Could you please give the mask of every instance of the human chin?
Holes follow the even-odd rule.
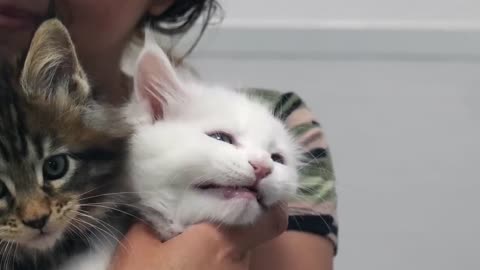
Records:
[[[0,56],[7,59],[13,55],[18,56],[24,51],[28,48],[31,37],[34,31],[34,28],[30,29],[24,29],[16,31],[10,29],[2,28],[0,25]]]
[[[3,56],[8,56],[11,54],[17,54],[28,48],[32,35],[40,23],[45,19],[48,8],[49,1],[45,0],[2,0],[0,3],[0,54]]]

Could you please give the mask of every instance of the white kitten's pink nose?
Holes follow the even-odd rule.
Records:
[[[257,181],[264,179],[266,177],[271,174],[272,170],[271,166],[263,162],[253,161],[249,161],[249,162],[252,167],[254,171],[255,176]]]

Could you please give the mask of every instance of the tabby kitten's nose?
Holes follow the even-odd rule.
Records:
[[[34,229],[36,229],[41,230],[46,224],[48,220],[50,215],[45,215],[37,219],[31,220],[22,220],[23,224]]]

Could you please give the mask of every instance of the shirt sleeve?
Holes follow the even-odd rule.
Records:
[[[311,233],[325,237],[333,243],[336,251],[337,247],[338,231],[338,225],[336,211],[337,200],[335,186],[335,178],[330,151],[325,138],[324,132],[320,124],[299,96],[294,93],[282,93],[274,91],[262,89],[248,89],[252,95],[257,96],[272,105],[274,115],[281,119],[299,141],[303,147],[304,151],[304,165],[300,170],[300,187],[298,191],[298,198],[293,201],[289,202],[289,230],[301,231]]]

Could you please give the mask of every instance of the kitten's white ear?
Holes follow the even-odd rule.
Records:
[[[167,56],[155,41],[153,35],[150,30],[145,29],[145,45],[138,58],[134,76],[135,90],[135,95],[138,101],[147,105],[153,120],[161,120],[164,116],[165,108],[171,100],[175,100],[182,90],[182,85],[172,65]]]

